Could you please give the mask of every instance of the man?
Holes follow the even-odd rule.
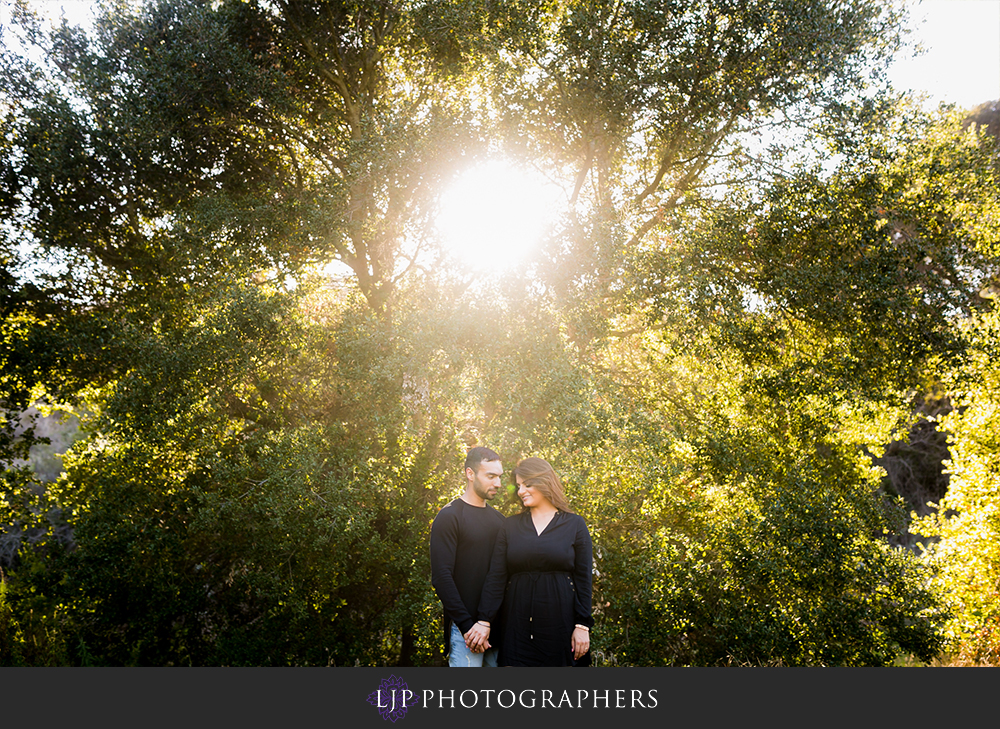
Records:
[[[444,606],[446,649],[451,667],[496,667],[496,649],[489,646],[487,627],[476,623],[480,595],[488,573],[497,534],[504,520],[503,516],[486,502],[494,498],[501,487],[502,466],[499,454],[485,447],[475,447],[468,452],[465,464],[466,489],[461,496],[442,508],[433,521],[430,540],[432,584]]]

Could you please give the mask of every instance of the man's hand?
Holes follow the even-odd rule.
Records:
[[[573,652],[574,659],[578,660],[588,652],[590,645],[590,638],[589,631],[580,627],[576,627],[573,632],[571,640],[571,645]]]
[[[490,627],[476,622],[464,636],[467,647],[474,653],[481,653],[490,648],[491,646],[488,640],[490,632]]]

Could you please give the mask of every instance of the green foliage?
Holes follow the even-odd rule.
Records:
[[[697,369],[700,385],[683,381],[691,363],[677,357],[656,365],[656,382],[664,389],[630,402],[641,413],[659,412],[659,421],[641,426],[634,417],[618,443],[606,443],[574,464],[569,476],[586,482],[576,492],[597,535],[598,647],[607,663],[631,665],[889,665],[901,649],[930,659],[940,646],[941,611],[916,558],[889,546],[885,537],[904,527],[901,507],[878,496],[879,478],[863,451],[884,436],[893,421],[856,403],[832,407],[819,395],[792,408],[774,397],[766,380],[732,360],[718,363],[714,380],[704,362]],[[885,430],[872,430],[873,417]]]
[[[376,664],[399,659],[398,635],[420,635],[423,641],[410,646],[411,660],[431,661],[436,633],[418,613],[430,599],[428,584],[415,576],[429,572],[425,544],[433,511],[440,435],[435,431],[417,433],[401,410],[379,413],[370,430],[372,441],[360,441],[335,417],[343,406],[326,388],[296,378],[294,372],[319,372],[314,329],[295,316],[291,300],[252,289],[225,290],[185,327],[168,332],[138,330],[123,322],[133,366],[107,387],[86,426],[91,436],[66,457],[66,473],[45,495],[65,508],[73,527],[73,549],[49,556],[39,576],[19,565],[19,580],[47,597],[56,625],[87,648],[88,661],[121,665],[327,665]],[[362,336],[354,352],[376,346],[377,337]],[[351,373],[366,360],[341,362]],[[65,578],[42,589],[41,582],[60,574]]]
[[[737,663],[754,663],[766,658],[790,665],[889,665],[901,649],[928,660],[939,649],[935,597],[923,587],[915,558],[888,545],[883,537],[893,526],[892,505],[881,506],[874,496],[878,483],[843,446],[808,419],[776,428],[741,427],[738,437],[712,443],[707,454],[712,471],[722,470],[725,497],[711,541],[720,574],[714,588],[720,592],[712,625],[719,633],[717,639]],[[729,462],[733,451],[751,462],[734,469],[726,462],[717,467],[720,446]],[[780,454],[776,471],[772,465],[775,451]]]
[[[1000,434],[997,417],[1000,400],[1000,368],[997,363],[1000,340],[1000,318],[995,308],[969,322],[967,332],[973,354],[952,383],[955,410],[942,418],[942,426],[950,435],[949,489],[933,513],[918,520],[916,529],[923,536],[933,538],[924,557],[936,570],[935,584],[947,597],[953,614],[946,627],[949,651],[957,661],[969,665],[997,665],[1000,661],[1000,602],[997,597],[1000,580],[1000,462]]]

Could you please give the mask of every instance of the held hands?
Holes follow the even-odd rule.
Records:
[[[481,653],[491,647],[488,639],[490,632],[490,625],[481,620],[475,624],[464,636],[467,647],[474,653]],[[584,626],[577,625],[572,634],[571,643],[574,659],[578,660],[588,652],[590,647],[590,639],[589,630]]]
[[[488,640],[490,632],[490,625],[484,621],[480,621],[473,625],[470,629],[464,636],[467,647],[474,653],[481,653],[490,648],[491,646]]]
[[[589,631],[585,626],[577,625],[572,633],[571,644],[574,659],[578,660],[587,653],[590,647],[590,638]]]

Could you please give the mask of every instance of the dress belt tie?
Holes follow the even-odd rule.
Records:
[[[559,576],[564,575],[568,577],[572,580],[572,576],[570,572],[566,571],[525,571],[517,574],[528,576],[531,585],[530,598],[531,611],[533,612],[535,587],[540,576],[553,575]],[[533,625],[529,625],[529,639],[533,640]],[[529,615],[529,624],[533,624],[533,614]]]

